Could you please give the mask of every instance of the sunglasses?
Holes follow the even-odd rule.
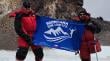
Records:
[[[88,14],[84,13],[80,13],[79,16],[91,16]]]

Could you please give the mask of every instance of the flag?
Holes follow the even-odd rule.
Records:
[[[81,42],[81,38],[84,30],[84,24],[81,23],[73,20],[68,20],[56,19],[44,16],[37,16],[37,26],[36,31],[33,38],[33,44],[35,45],[39,45],[48,47],[60,49],[70,51],[75,51],[79,50]]]

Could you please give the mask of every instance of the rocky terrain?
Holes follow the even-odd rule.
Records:
[[[83,0],[30,0],[32,9],[36,11],[37,14],[42,16],[46,15],[44,16],[49,16],[53,18],[64,19],[70,19],[74,16],[77,15],[78,12],[84,9],[82,8],[83,4]],[[0,0],[0,49],[10,49],[12,50],[16,48],[17,46],[17,42],[16,40],[17,36],[14,30],[13,24],[14,20],[14,18],[10,18],[8,17],[8,13],[20,7],[22,2],[21,0]],[[102,29],[102,31],[98,34],[95,35],[101,40],[101,44],[104,45],[110,45],[110,22],[108,22],[108,21],[95,18],[93,18],[93,20],[99,23]],[[91,14],[92,16],[92,13]]]

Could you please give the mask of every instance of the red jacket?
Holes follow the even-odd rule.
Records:
[[[18,13],[23,15],[22,19],[21,17],[22,30],[26,33],[28,34],[28,32],[34,32],[36,29],[36,18],[34,14],[33,16],[33,11],[31,10],[27,10],[23,8],[22,8],[20,9],[19,9],[10,13],[9,16],[12,17],[16,17],[16,13],[17,15]],[[20,21],[20,20],[19,19],[19,21]]]
[[[24,8],[20,8],[22,9],[19,9],[10,13],[9,16],[11,17],[15,17],[15,21],[14,24],[15,30],[18,35],[23,38],[28,42],[30,42],[32,36],[36,29],[37,24],[36,23],[36,16],[34,15],[32,10],[27,10]]]

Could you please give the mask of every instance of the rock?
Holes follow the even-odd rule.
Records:
[[[72,19],[73,16],[77,15],[77,13],[78,11],[84,9],[82,8],[83,2],[83,0],[30,0],[30,1],[32,5],[32,9],[35,10],[38,15],[45,16],[43,15],[48,16],[55,18],[64,19]]]
[[[32,5],[31,6],[34,11],[35,9],[36,14],[40,15],[41,16],[45,16],[43,15],[48,16],[53,18],[64,19],[73,19],[71,18],[79,13],[77,12],[81,12],[80,11],[85,9],[82,7],[83,5],[83,0],[28,0],[30,1]],[[14,18],[12,18],[10,19],[7,15],[10,11],[15,10],[17,8],[21,7],[21,5],[22,1],[25,1],[23,0],[0,0],[0,10],[1,8],[0,13],[0,49],[9,49],[13,50],[16,49],[17,45],[17,40],[16,42],[17,36],[15,32],[13,24],[14,20]],[[102,32],[98,34],[95,35],[98,36],[99,39],[101,39],[101,43],[104,45],[109,45],[110,43],[110,22],[106,21],[102,20],[104,21],[102,21],[95,19],[94,20],[100,24],[102,28]]]

